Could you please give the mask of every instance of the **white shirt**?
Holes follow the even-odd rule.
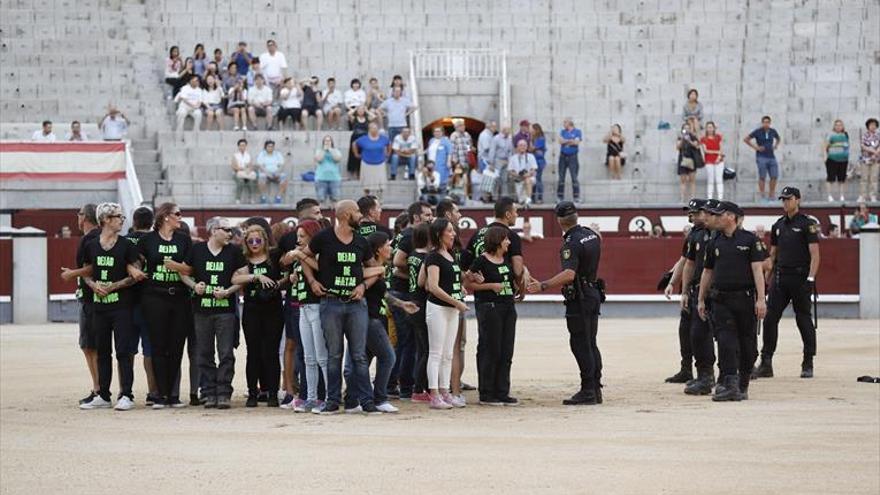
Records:
[[[297,108],[301,108],[301,90],[296,85],[293,89],[283,88],[280,92],[281,103],[281,107],[286,109]]]
[[[416,137],[411,133],[408,139],[404,139],[402,134],[396,135],[392,144],[392,149],[396,151],[403,150],[407,150],[414,149],[416,145]],[[436,147],[435,149],[435,157],[436,155]]]
[[[74,139],[74,136],[72,132],[67,132],[65,136],[65,140],[68,141],[87,141],[89,140],[85,132],[81,131],[80,132],[80,136],[76,139]]]
[[[260,62],[264,76],[271,82],[276,82],[281,80],[283,76],[283,70],[287,69],[288,66],[285,55],[280,51],[276,51],[274,56],[267,52],[262,54],[259,56]]]
[[[479,134],[478,140],[478,156],[483,159],[489,162],[492,145],[492,140],[494,135],[490,129],[486,128]]]
[[[271,88],[267,85],[264,85],[262,88],[255,86],[249,89],[248,98],[248,102],[252,104],[272,104],[273,96]]]
[[[42,130],[36,130],[32,135],[31,141],[42,142],[56,142],[56,136],[51,131],[48,135],[44,135]]]
[[[429,144],[427,151],[427,156],[428,160],[432,161],[436,161],[436,155],[441,143],[441,139],[432,139]]]
[[[116,140],[121,139],[126,135],[128,125],[125,120],[120,117],[114,118],[108,115],[101,123],[101,129],[104,140]]]
[[[204,90],[203,95],[203,102],[208,105],[213,104],[220,104],[223,97],[224,96],[222,88],[218,86],[215,90]]]
[[[366,104],[366,92],[362,89],[354,90],[350,89],[345,91],[344,96],[344,104],[347,108],[358,107]]]
[[[248,167],[252,164],[252,159],[248,152],[241,153],[239,150],[234,153],[234,159],[236,162],[239,169],[244,169]]]
[[[343,103],[343,95],[338,89],[334,89],[332,92],[326,91],[324,93],[324,108],[326,112],[338,106]]]
[[[534,171],[538,168],[536,160],[532,153],[519,154],[517,153],[510,156],[508,163],[508,170],[512,172],[519,173],[525,171]]]
[[[435,188],[439,189],[440,185],[440,177],[439,173],[435,170],[430,178],[425,177],[425,173],[417,173],[417,186],[420,191],[426,187],[431,186]]]
[[[176,98],[180,101],[180,105],[185,105],[189,109],[198,108],[204,101],[204,91],[198,87],[193,88],[191,85],[185,85],[180,90]],[[185,102],[189,102],[188,106]]]

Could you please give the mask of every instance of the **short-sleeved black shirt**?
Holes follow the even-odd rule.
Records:
[[[499,294],[491,290],[475,291],[474,295],[476,303],[489,302],[514,302],[513,277],[513,271],[512,266],[509,261],[505,261],[500,264],[496,264],[485,257],[481,255],[471,265],[470,271],[475,272],[480,272],[483,276],[485,283],[501,283],[503,288]]]
[[[568,230],[563,236],[563,242],[560,252],[561,266],[563,270],[570,269],[576,272],[578,277],[585,278],[591,282],[596,281],[601,252],[601,239],[597,233],[585,226],[577,225]]]
[[[207,286],[203,295],[193,293],[194,311],[202,313],[220,313],[233,312],[235,308],[233,300],[238,294],[230,294],[227,298],[217,299],[213,296],[214,289],[225,289],[232,285],[231,280],[235,271],[248,264],[239,248],[232,245],[225,245],[216,256],[210,250],[207,242],[201,242],[192,246],[187,262],[193,269],[192,279],[197,283],[204,282]]]
[[[711,239],[715,237],[716,232],[700,227],[695,227],[688,236],[686,240],[685,247],[686,251],[684,255],[687,259],[694,262],[694,267],[693,276],[690,282],[693,288],[699,284],[703,269],[705,260],[706,247]]]
[[[399,250],[407,254],[407,256],[414,251],[413,244],[413,231],[412,227],[408,227],[400,232],[395,239],[393,246],[395,254]],[[403,293],[408,292],[408,281],[399,277],[392,275],[390,279],[390,289],[394,291]]]
[[[815,221],[805,215],[799,213],[792,217],[783,216],[774,224],[771,230],[771,245],[776,247],[776,266],[783,268],[800,268],[809,267],[811,259],[809,248],[809,243],[819,243],[819,226]]]
[[[320,303],[320,298],[313,293],[303,271],[302,265],[299,261],[293,263],[293,271],[297,276],[297,283],[292,295],[294,295],[293,299],[297,300],[301,304],[316,304]]]
[[[450,260],[435,251],[428,254],[424,262],[426,271],[431,266],[439,266],[439,287],[453,298],[459,300],[463,300],[461,285],[461,270],[458,264]],[[448,303],[443,301],[431,294],[428,294],[428,301],[438,305],[453,307]]]
[[[273,304],[280,307],[281,299],[281,291],[277,288],[264,288],[260,281],[255,281],[246,285],[244,289],[244,298],[245,304]],[[277,251],[271,253],[269,258],[260,263],[255,264],[245,260],[249,273],[255,275],[264,275],[277,282],[282,278],[279,262],[280,257]]]
[[[374,319],[378,319],[385,315],[384,305],[384,301],[387,289],[383,279],[379,279],[366,289],[364,296],[366,300],[367,304],[369,318]]]
[[[332,227],[328,227],[316,234],[310,242],[309,248],[317,257],[319,266],[318,279],[329,294],[339,297],[348,297],[357,285],[363,282],[363,263],[373,255],[365,238],[356,234],[352,236],[352,241],[347,244],[340,241]]]
[[[359,235],[366,237],[373,233],[378,231],[387,234],[392,241],[394,239],[394,235],[392,230],[387,227],[380,225],[370,221],[362,221],[357,231]]]
[[[423,303],[419,306],[423,306],[427,298],[427,294],[424,288],[418,286],[418,277],[422,266],[428,253],[424,252],[413,251],[407,258],[408,272],[408,288],[407,292],[411,295],[411,301]]]
[[[509,228],[509,226],[499,222],[493,222],[478,230],[471,238],[466,247],[461,254],[461,266],[466,269],[470,269],[472,264],[485,250],[485,236],[487,231],[490,227],[497,226],[505,228],[508,232],[508,237],[510,244],[504,259],[509,262],[513,256],[522,256],[522,241],[518,234]]]
[[[704,268],[713,270],[712,288],[727,291],[754,289],[755,285],[751,266],[752,262],[762,262],[767,256],[766,248],[756,235],[742,229],[738,229],[729,237],[721,233],[709,241],[706,251]]]
[[[81,237],[77,248],[76,257],[76,268],[82,268],[84,264],[85,246],[94,239],[98,237],[101,231],[101,228],[94,228]],[[91,305],[93,302],[93,292],[84,281],[81,277],[77,277],[77,286],[76,297],[85,305]]]
[[[192,247],[192,242],[190,237],[178,232],[174,232],[170,241],[164,240],[157,231],[152,231],[143,236],[138,242],[137,247],[145,261],[144,270],[148,277],[145,284],[165,288],[174,287],[182,291],[186,289],[178,273],[172,270],[167,270],[164,266],[164,262],[167,257],[176,262],[185,263]]]
[[[98,283],[111,283],[120,281],[128,277],[127,265],[136,262],[138,258],[138,252],[133,243],[120,235],[111,249],[106,250],[102,247],[99,236],[92,239],[84,248],[84,264],[92,266],[92,279]],[[100,296],[92,292],[92,299],[93,307],[98,311],[107,311],[132,305],[133,299],[131,288],[125,288],[111,293],[106,296]]]

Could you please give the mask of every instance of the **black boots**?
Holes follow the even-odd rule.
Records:
[[[690,366],[682,365],[680,371],[674,375],[667,378],[665,380],[666,383],[679,383],[683,384],[693,379],[693,375],[692,370]]]
[[[247,399],[245,406],[250,408],[251,407],[257,407],[258,403],[258,394],[256,393],[250,392]]]
[[[774,376],[772,364],[772,356],[762,356],[759,366],[755,367],[751,375],[751,379],[764,378],[769,378]]]
[[[738,401],[742,400],[740,389],[740,381],[738,375],[730,375],[722,378],[716,387],[712,400],[717,402],[726,401]]]
[[[598,399],[597,394],[595,389],[582,387],[581,390],[574,394],[571,398],[563,400],[563,405],[596,405],[602,399]]]
[[[813,378],[813,360],[812,356],[804,355],[804,357],[801,366],[801,371],[800,378]]]
[[[684,393],[690,395],[707,395],[711,394],[715,383],[714,373],[710,370],[698,370],[698,375],[696,379],[689,382],[684,389]]]

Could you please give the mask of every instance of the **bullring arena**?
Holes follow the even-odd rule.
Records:
[[[880,98],[880,3],[876,0],[447,0],[80,0],[3,0],[0,4],[0,493],[227,493],[264,492],[880,494]],[[761,256],[744,272],[752,314],[760,273],[768,295],[794,270],[804,292],[798,320],[791,304],[781,315],[777,352],[765,353],[765,322],[737,333],[757,332],[757,357],[753,377],[722,370],[724,324],[710,304],[706,325],[700,322],[696,291],[685,317],[680,310],[685,272],[709,259],[691,252],[719,245],[703,226],[722,236],[748,236]],[[519,320],[496,331],[515,336],[508,391],[481,378],[480,364],[508,359],[476,350],[496,345],[487,318],[514,307]],[[511,274],[487,289],[460,256],[484,248],[489,224],[512,245],[497,251]],[[362,351],[370,364],[364,380],[321,375],[317,403],[305,383],[309,369],[336,368],[330,336],[368,335],[344,346],[357,368]],[[448,234],[459,238],[447,277],[437,256],[412,273],[415,234],[367,235],[402,225],[405,216],[413,233],[423,221],[439,258]],[[567,307],[584,311],[592,292],[566,293],[553,278],[565,267],[585,287],[607,286],[594,345],[589,341],[591,314],[566,322]],[[443,313],[408,313],[399,299],[429,310],[465,302],[464,327],[439,328]],[[356,295],[371,277],[355,274],[343,293],[329,285],[377,262],[387,269],[371,278],[391,295]],[[713,366],[701,368],[689,350],[703,325],[711,331]],[[593,253],[572,252],[569,236],[581,232],[602,249],[596,273],[585,274]],[[339,246],[354,227],[367,239],[363,263]],[[226,351],[236,358],[211,382],[198,372]],[[207,360],[188,348],[204,330],[213,332]],[[325,380],[357,395],[352,404],[337,403]],[[387,307],[360,320],[343,320],[331,308],[366,312]],[[792,267],[781,261],[797,242],[807,259]],[[815,326],[816,354],[809,357],[800,333]],[[718,279],[707,281],[705,297],[723,305]],[[256,271],[262,243],[271,285]],[[126,316],[107,325],[93,316],[103,310]],[[157,264],[139,238],[159,240]],[[246,281],[218,282],[198,266]],[[464,348],[460,384],[458,362],[450,337]],[[572,354],[602,350],[589,365]],[[806,224],[786,223],[793,204]],[[123,391],[127,363],[133,370],[133,389]],[[336,265],[318,267],[325,253],[339,255]],[[233,266],[199,259],[196,248]],[[225,403],[221,385],[231,378],[231,395]]]

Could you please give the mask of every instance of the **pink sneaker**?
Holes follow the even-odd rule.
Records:
[[[432,395],[429,408],[433,409],[444,410],[448,409],[452,409],[453,407],[452,405],[446,402],[439,396],[433,396]]]
[[[411,402],[424,403],[429,403],[433,400],[429,392],[422,393],[414,393],[411,398]]]
[[[447,392],[442,395],[441,398],[442,400],[451,406],[457,408],[461,408],[466,407],[466,403],[465,399],[461,396],[454,396]]]

